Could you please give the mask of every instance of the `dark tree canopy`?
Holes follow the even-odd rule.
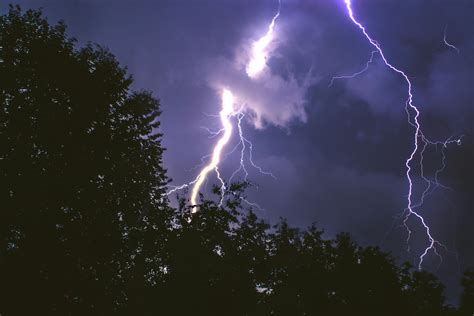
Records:
[[[461,297],[460,307],[461,315],[472,316],[474,313],[474,270],[469,270],[464,273],[461,283],[464,291]]]
[[[93,311],[102,311],[106,314],[121,306],[136,288],[160,276],[149,265],[156,260],[160,247],[158,237],[162,230],[165,204],[162,195],[167,180],[161,162],[163,150],[160,143],[161,134],[152,133],[158,127],[159,103],[147,92],[131,92],[129,88],[132,80],[118,64],[113,55],[100,47],[91,45],[79,50],[74,49],[74,40],[66,37],[64,24],[50,26],[37,11],[22,12],[13,6],[6,15],[0,17],[0,180],[1,186],[0,241],[0,277],[2,289],[0,304],[7,314],[26,308],[45,309],[63,314],[77,306],[83,315]]]
[[[168,180],[162,161],[161,134],[157,133],[159,126],[159,102],[148,92],[131,92],[132,79],[108,50],[92,44],[78,50],[74,40],[66,36],[64,23],[51,27],[38,11],[23,11],[12,6],[8,13],[0,17],[0,311],[4,315],[273,315],[289,316],[318,315],[435,315],[473,314],[474,273],[468,271],[463,279],[464,292],[459,312],[445,305],[443,285],[430,273],[415,270],[408,264],[398,265],[395,259],[375,247],[360,247],[345,233],[326,239],[322,230],[313,225],[306,229],[292,228],[284,219],[274,225],[264,222],[250,209],[241,206],[248,183],[230,185],[225,205],[221,206],[212,201],[203,201],[196,214],[192,214],[184,199],[178,200],[178,207],[171,207],[165,191]]]

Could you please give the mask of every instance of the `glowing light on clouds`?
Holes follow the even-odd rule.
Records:
[[[168,195],[193,185],[190,200],[193,214],[198,211],[197,200],[200,190],[209,173],[214,170],[221,185],[221,199],[219,205],[221,205],[224,199],[224,194],[226,189],[224,180],[222,178],[218,168],[222,158],[222,153],[225,146],[231,139],[233,127],[231,120],[232,117],[237,117],[240,142],[239,143],[242,147],[240,165],[238,169],[232,174],[231,179],[240,171],[244,171],[246,180],[248,174],[244,164],[245,143],[249,144],[249,160],[252,166],[260,172],[267,175],[274,177],[274,175],[265,171],[253,162],[252,157],[252,150],[253,146],[251,142],[243,136],[241,121],[244,116],[243,107],[236,109],[234,107],[235,102],[233,93],[226,87],[222,92],[222,106],[219,114],[222,126],[218,133],[213,133],[215,136],[222,135],[217,142],[212,152],[210,162],[202,168],[197,177],[189,183],[175,187],[167,193]],[[273,38],[273,31],[276,20],[280,14],[280,1],[279,3],[278,12],[273,18],[269,26],[266,34],[260,39],[254,43],[251,57],[247,66],[247,74],[250,78],[254,78],[260,74],[266,66],[268,50],[267,49]],[[256,205],[256,204],[243,200],[251,205]]]
[[[246,111],[253,114],[254,126],[261,129],[264,120],[278,126],[284,126],[293,118],[306,119],[303,105],[303,92],[310,79],[311,69],[304,84],[300,85],[293,79],[288,81],[264,71],[267,66],[268,55],[271,51],[271,45],[275,35],[274,30],[276,22],[280,14],[281,4],[279,0],[277,13],[273,17],[264,36],[253,43],[249,56],[244,56],[247,63],[245,68],[246,76],[242,73],[242,68],[238,69],[237,73],[232,71],[230,64],[223,64],[213,69],[216,73],[214,80],[216,85],[221,86],[224,81],[228,83],[224,86],[231,87],[241,100],[245,101],[247,105],[235,108],[235,100],[233,92],[228,88],[221,90],[222,105],[219,115],[222,126],[220,130],[212,134],[220,137],[212,150],[209,163],[202,168],[198,175],[193,181],[173,188],[167,195],[193,185],[190,200],[193,214],[197,211],[197,198],[204,182],[211,171],[215,171],[217,178],[221,184],[221,199],[219,205],[223,202],[226,189],[225,183],[219,171],[219,165],[222,161],[224,147],[228,144],[231,138],[233,129],[232,118],[237,121],[238,134],[240,141],[234,149],[228,155],[234,152],[239,145],[241,146],[240,167],[231,175],[230,180],[240,172],[244,172],[244,180],[247,180],[248,172],[244,164],[244,153],[248,146],[250,165],[262,173],[275,177],[270,173],[264,171],[252,161],[252,143],[244,137],[241,123]],[[354,14],[351,0],[343,0],[350,20],[359,28],[374,50],[364,68],[353,74],[333,77],[330,86],[338,79],[351,79],[367,71],[375,56],[380,56],[386,66],[403,78],[407,86],[407,96],[405,107],[408,117],[408,123],[414,128],[413,143],[413,149],[405,162],[408,185],[407,204],[403,224],[408,232],[408,242],[412,233],[407,222],[412,217],[417,220],[423,227],[428,244],[420,255],[418,267],[421,269],[425,256],[431,251],[441,258],[438,248],[447,248],[434,238],[429,225],[418,209],[423,206],[424,199],[432,192],[433,188],[442,186],[438,181],[438,175],[446,168],[444,148],[450,144],[461,144],[461,139],[449,139],[445,141],[431,141],[423,134],[421,125],[419,120],[420,112],[413,102],[413,90],[412,83],[406,73],[395,66],[388,61],[379,43],[370,36],[364,25],[357,20]],[[426,147],[431,146],[442,146],[442,167],[436,171],[435,181],[429,180],[424,174],[423,157]],[[428,184],[418,200],[414,194],[413,165],[416,157],[420,157],[421,176]],[[449,47],[459,52],[458,48],[447,41],[445,28],[443,42]],[[244,200],[251,205],[255,204]],[[267,107],[268,102],[272,107]]]
[[[280,14],[281,4],[279,0],[279,5],[278,10],[276,14],[273,18],[269,26],[266,34],[253,44],[252,51],[252,55],[249,63],[246,68],[247,75],[252,78],[257,77],[262,71],[266,67],[266,63],[268,58],[268,45],[272,42],[273,38],[274,30],[275,23]]]
[[[221,160],[222,151],[225,145],[229,142],[232,132],[232,125],[230,117],[239,113],[233,110],[234,98],[232,93],[229,89],[224,89],[222,95],[222,108],[220,115],[222,126],[224,133],[215,146],[210,163],[203,168],[196,179],[193,187],[190,202],[193,208],[192,213],[196,212],[197,198],[200,189],[209,172],[215,170],[218,178],[221,183],[221,193],[222,191],[221,203],[222,203],[225,186],[225,183],[222,179],[218,170],[218,166]],[[252,56],[246,68],[248,76],[252,78],[260,74],[266,65],[267,55],[266,49],[273,39],[273,31],[276,20],[280,14],[280,2],[278,12],[273,18],[269,26],[266,35],[254,43],[252,52]],[[239,134],[242,144],[249,141],[243,137],[240,123],[242,119],[239,119]],[[254,165],[251,159],[252,164],[262,172],[260,168]],[[243,159],[241,159],[241,167],[243,164]]]

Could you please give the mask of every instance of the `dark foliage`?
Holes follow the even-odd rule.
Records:
[[[64,25],[51,26],[42,18],[40,12],[28,11],[24,14],[17,8],[12,7],[8,14],[0,17],[0,185],[1,212],[0,217],[0,276],[2,291],[0,298],[1,310],[7,315],[30,309],[61,314],[74,310],[81,314],[98,313],[108,314],[122,306],[134,296],[141,296],[145,281],[160,278],[153,268],[159,260],[164,235],[168,226],[162,197],[166,178],[161,162],[162,151],[159,134],[152,134],[159,125],[157,118],[159,114],[157,101],[147,92],[131,93],[129,87],[132,81],[119,66],[114,57],[103,48],[91,46],[75,51],[73,40],[66,38]]]
[[[159,126],[159,103],[147,92],[130,92],[131,79],[107,50],[91,45],[76,51],[74,40],[66,38],[64,25],[50,26],[38,11],[23,11],[12,6],[0,19],[0,314],[5,315],[216,315],[453,315],[459,312],[445,306],[442,285],[431,273],[413,270],[409,264],[398,266],[391,256],[374,247],[360,247],[345,233],[331,239],[323,239],[323,231],[313,225],[304,230],[291,227],[283,220],[273,226],[262,221],[250,210],[244,210],[240,204],[247,184],[232,184],[224,207],[205,200],[194,215],[181,199],[178,209],[170,207],[165,192],[167,177],[162,165],[161,135],[156,132]],[[464,288],[459,314],[470,315],[473,311],[474,276],[468,271],[462,281]]]
[[[474,313],[474,270],[469,270],[465,272],[463,277],[461,281],[461,284],[464,290],[461,298],[461,302],[460,309],[461,315],[472,316]]]

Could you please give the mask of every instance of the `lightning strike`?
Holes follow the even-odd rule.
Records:
[[[373,61],[374,55],[379,52],[376,50],[371,52],[371,56],[369,60],[367,62],[364,68],[361,69],[361,70],[350,75],[334,76],[331,80],[329,86],[330,87],[332,86],[335,80],[340,79],[351,79],[356,77],[366,72]]]
[[[444,149],[448,144],[455,143],[459,145],[462,139],[453,140],[449,140],[442,142],[431,142],[423,134],[419,120],[420,112],[418,108],[413,104],[413,93],[412,84],[406,73],[393,65],[388,61],[379,43],[371,37],[363,25],[355,18],[352,6],[352,0],[344,0],[348,15],[351,20],[362,32],[370,44],[374,47],[381,57],[385,65],[403,78],[407,85],[407,97],[405,107],[408,117],[408,123],[414,127],[415,131],[413,140],[414,144],[413,149],[410,154],[405,163],[406,169],[406,176],[408,183],[407,206],[405,210],[406,215],[403,221],[403,225],[407,230],[407,245],[410,240],[412,232],[408,224],[409,218],[413,216],[418,219],[424,230],[429,243],[419,258],[418,268],[421,270],[424,258],[429,254],[430,250],[442,260],[442,258],[438,251],[437,247],[447,248],[433,237],[429,226],[422,215],[416,209],[422,206],[425,198],[430,193],[430,189],[432,184],[439,186],[438,177],[445,167],[445,156]],[[433,145],[437,146],[442,144],[442,167],[436,171],[434,181],[428,179],[424,174],[423,155],[428,145]],[[414,204],[414,195],[413,191],[414,185],[412,175],[412,163],[420,148],[420,165],[422,170],[421,175],[424,180],[428,182],[428,187],[424,190],[418,203]],[[373,57],[373,53],[371,59],[363,70],[350,76],[343,76],[343,78],[352,78],[367,70],[368,66]],[[457,50],[457,48],[446,41],[446,28],[445,31],[444,41],[446,45]]]
[[[239,138],[240,140],[237,146],[241,145],[240,160],[239,168],[234,171],[230,177],[229,182],[242,170],[244,174],[244,181],[248,181],[247,180],[249,174],[246,168],[244,160],[245,158],[245,151],[247,147],[246,144],[248,145],[249,151],[248,160],[253,168],[257,169],[261,174],[269,176],[276,180],[276,176],[272,173],[264,170],[253,161],[253,143],[244,136],[242,126],[242,120],[245,115],[242,111],[238,117],[237,128],[238,126]]]
[[[277,12],[273,18],[269,26],[266,34],[253,44],[252,51],[252,55],[249,63],[246,68],[247,75],[252,78],[256,78],[262,71],[266,67],[266,63],[268,58],[268,45],[272,42],[275,23],[280,14],[281,4],[280,0]]]
[[[243,197],[241,197],[239,198],[243,201],[248,205],[262,212],[266,211],[262,208],[259,204],[252,202],[249,201]]]
[[[224,132],[224,129],[223,128],[217,131],[213,131],[207,127],[203,127],[205,126],[201,127],[202,129],[206,130],[209,134],[210,136],[209,137],[210,139],[214,138],[218,136],[223,132]]]
[[[203,167],[198,175],[192,182],[178,186],[170,186],[172,189],[166,193],[169,195],[193,185],[190,200],[193,213],[197,212],[197,198],[199,191],[210,172],[214,170],[221,185],[220,189],[221,195],[219,206],[221,206],[225,198],[226,185],[219,171],[219,165],[222,159],[222,151],[231,139],[233,127],[231,120],[232,117],[237,117],[237,124],[239,135],[239,142],[230,153],[226,154],[225,158],[236,150],[240,146],[242,146],[240,158],[240,164],[238,169],[231,174],[230,181],[242,170],[244,173],[244,181],[246,181],[248,176],[248,172],[245,166],[244,159],[245,151],[248,144],[249,152],[249,160],[251,165],[256,169],[263,174],[275,177],[272,173],[265,171],[259,166],[254,163],[252,155],[253,145],[248,139],[244,137],[241,123],[244,116],[244,105],[239,110],[234,109],[234,97],[232,93],[229,89],[224,89],[222,93],[222,107],[219,116],[223,127],[217,131],[212,131],[208,128],[204,127],[210,134],[210,138],[220,137],[213,150],[212,154],[204,157],[211,157],[211,161],[207,165]],[[279,1],[278,11],[269,24],[267,32],[264,36],[254,43],[252,50],[252,55],[246,69],[247,74],[250,78],[254,78],[262,72],[266,65],[266,61],[268,57],[268,47],[273,39],[273,32],[276,21],[280,14],[281,2]],[[261,207],[242,198],[241,199],[245,202],[260,209]]]
[[[193,187],[191,196],[190,201],[192,207],[194,207],[192,211],[193,213],[197,211],[195,207],[197,203],[196,199],[200,189],[208,173],[213,170],[216,170],[219,180],[223,183],[217,168],[221,158],[221,154],[224,147],[229,141],[232,134],[232,125],[230,121],[230,116],[235,115],[233,105],[234,107],[234,98],[232,93],[229,89],[224,89],[222,96],[222,108],[220,112],[220,117],[224,132],[222,136],[217,143],[213,151],[212,157],[210,163],[203,168],[197,177]]]
[[[240,140],[240,141],[237,145],[237,146],[241,145],[240,160],[239,168],[234,171],[229,179],[230,183],[234,177],[241,171],[245,172],[244,173],[244,181],[248,181],[247,180],[249,174],[245,166],[244,159],[246,146],[245,137],[244,139],[241,123],[244,116],[243,112],[238,117],[238,123],[237,123]]]
[[[460,51],[456,46],[452,44],[447,41],[447,24],[444,30],[444,34],[443,39],[445,45],[455,50],[459,55]]]

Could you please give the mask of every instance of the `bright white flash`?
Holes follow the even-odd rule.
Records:
[[[234,98],[232,93],[229,89],[224,89],[222,95],[222,108],[220,112],[220,117],[224,132],[224,133],[214,148],[211,161],[201,171],[197,177],[193,187],[190,201],[193,208],[192,213],[196,212],[198,210],[195,207],[197,203],[196,199],[200,189],[207,175],[210,171],[215,170],[219,163],[220,162],[222,150],[229,141],[232,134],[232,125],[230,121],[230,116],[234,114]]]
[[[269,52],[268,47],[273,39],[273,33],[276,20],[280,14],[280,2],[279,7],[277,13],[273,18],[269,26],[266,34],[261,38],[253,44],[252,51],[252,55],[249,63],[246,68],[247,75],[252,78],[254,78],[259,75],[264,68],[265,68]]]
[[[251,165],[263,174],[269,175],[275,178],[273,174],[264,171],[252,161],[252,142],[243,137],[241,123],[243,116],[243,106],[238,109],[234,108],[235,101],[232,92],[226,88],[222,92],[222,104],[219,116],[221,121],[222,127],[218,132],[212,134],[214,136],[221,135],[211,154],[211,161],[205,166],[201,170],[197,177],[192,181],[186,184],[179,186],[175,186],[166,194],[168,195],[193,185],[190,201],[192,209],[192,213],[198,212],[197,199],[199,192],[210,171],[215,171],[221,184],[221,200],[219,206],[224,201],[225,183],[221,176],[218,168],[222,158],[222,152],[224,147],[231,139],[233,127],[231,120],[232,116],[237,116],[240,142],[242,149],[239,169],[231,175],[231,180],[240,170],[244,170],[246,179],[248,174],[243,161],[243,157],[247,142],[249,146],[249,158]],[[278,12],[273,18],[268,28],[266,35],[254,43],[251,57],[249,58],[249,62],[246,68],[247,73],[250,78],[255,78],[265,68],[267,59],[269,52],[268,47],[273,38],[273,31],[276,20],[280,14],[280,7],[281,3],[279,2]],[[257,205],[249,202],[243,198],[243,200],[253,206]]]

